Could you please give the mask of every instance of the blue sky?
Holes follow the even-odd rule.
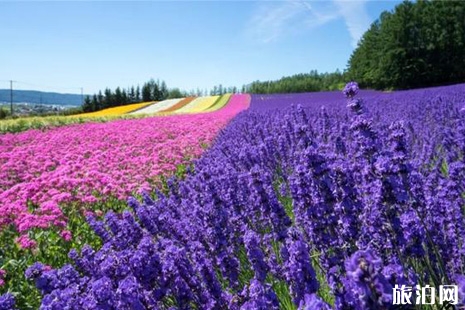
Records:
[[[179,87],[186,90],[197,89],[209,89],[220,83],[226,86],[239,86],[257,80],[270,80],[315,69],[321,72],[345,69],[349,57],[361,35],[383,10],[392,10],[400,1],[349,1],[345,0],[319,1],[292,0],[288,1],[191,1],[117,2],[0,2],[0,40],[2,44],[0,51],[0,88],[9,88],[9,79],[16,80],[15,88],[77,93],[82,86],[85,93],[92,93],[105,88],[126,87],[143,83],[151,78],[165,80],[169,87]]]

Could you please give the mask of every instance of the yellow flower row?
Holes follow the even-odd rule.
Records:
[[[75,115],[69,116],[72,117],[92,117],[113,116],[118,116],[132,112],[142,108],[146,107],[155,103],[156,102],[153,101],[149,102],[144,102],[140,103],[121,106],[109,108],[94,112],[86,113]]]
[[[209,96],[200,102],[196,105],[191,108],[188,112],[189,113],[197,113],[202,112],[211,107],[219,98],[219,96]]]

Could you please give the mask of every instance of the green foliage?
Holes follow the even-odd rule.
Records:
[[[179,89],[180,88],[173,88],[168,91],[168,94],[167,99],[171,99],[187,97],[187,94]]]
[[[158,79],[156,82],[152,79],[151,80],[143,85],[142,90],[142,100],[143,102],[152,101],[159,101],[167,99],[169,94],[166,84],[163,80],[161,83]]]
[[[238,92],[238,90],[236,86],[234,86],[226,87],[221,84],[217,85],[216,85],[211,89],[209,94],[212,96],[218,95],[220,96],[229,93],[234,94]],[[198,92],[199,94],[199,91]]]
[[[8,115],[6,111],[4,111],[6,110],[0,107],[0,119],[5,119],[7,116]]]
[[[82,107],[76,107],[74,108],[70,108],[62,111],[57,114],[61,115],[66,116],[72,115],[79,114],[83,113],[83,111]]]
[[[274,291],[275,292],[280,304],[280,309],[287,310],[296,310],[297,308],[293,303],[288,284],[285,282],[286,281],[273,279],[272,283],[272,287]]]
[[[339,71],[332,73],[318,73],[315,69],[309,72],[311,73],[298,74],[280,79],[275,81],[266,81],[264,82],[256,81],[248,85],[243,87],[242,92],[263,94],[274,93],[288,93],[309,92],[329,90],[335,90],[342,89],[347,79],[344,74]]]
[[[361,86],[379,89],[404,89],[456,83],[465,81],[465,38],[465,1],[426,1],[413,2],[406,1],[396,6],[392,12],[383,12],[378,20],[373,23],[370,28],[363,36],[350,58],[348,75],[349,79],[358,81]]]
[[[82,106],[82,110],[85,112],[90,112],[95,111],[93,106],[92,103],[92,99],[91,101],[90,96],[86,96],[84,100],[84,102]]]

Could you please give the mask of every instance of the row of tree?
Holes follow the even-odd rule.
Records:
[[[406,1],[396,6],[392,12],[383,12],[380,17],[365,33],[350,58],[348,65],[348,77],[359,82],[362,86],[379,89],[405,89],[463,82],[465,81],[465,1],[430,1],[421,0],[414,2]]]
[[[292,76],[286,77],[273,81],[256,81],[243,87],[243,92],[252,93],[285,93],[308,92],[342,89],[346,80],[345,74],[340,72],[339,70],[333,73],[319,73],[315,70],[313,70],[309,73],[297,74]]]
[[[238,93],[238,90],[236,86],[232,87],[225,87],[221,84],[215,86],[211,89],[210,94],[212,96],[218,95],[222,95],[228,93]]]
[[[172,90],[172,91],[176,91],[177,96],[171,98],[178,98],[192,96],[196,97],[203,96],[208,96],[223,95],[227,93],[238,93],[239,91],[237,87],[235,86],[226,87],[221,84],[218,85],[216,85],[211,89],[210,90],[206,89],[202,90],[203,89],[198,88],[195,90],[186,91],[182,91],[177,88]]]

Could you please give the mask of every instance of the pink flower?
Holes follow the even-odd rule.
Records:
[[[63,239],[68,242],[72,239],[72,233],[70,231],[66,230],[65,230],[60,233],[60,234]]]
[[[0,269],[0,287],[2,287],[5,283],[4,278],[6,274],[6,271],[2,269]]]
[[[32,249],[36,248],[37,244],[37,242],[33,240],[31,240],[28,236],[24,235],[20,236],[21,237],[16,238],[16,242],[20,245],[21,248],[26,249]]]
[[[60,207],[73,201],[87,210],[93,202],[101,202],[110,197],[124,200],[138,190],[149,190],[160,185],[162,174],[172,175],[179,164],[184,164],[202,154],[206,145],[210,144],[220,130],[239,112],[249,107],[250,95],[233,95],[225,107],[215,112],[198,114],[157,117],[101,123],[90,123],[52,128],[44,131],[30,130],[12,135],[0,135],[1,170],[0,175],[0,227],[10,224],[22,235],[15,240],[23,248],[35,248],[37,243],[26,236],[31,229],[48,229],[52,227],[61,229],[66,226],[67,220]],[[65,240],[72,238],[72,233],[63,231],[60,236]],[[100,212],[96,212],[97,216],[101,216]]]
[[[93,216],[95,213],[91,210],[84,210],[83,214],[87,217],[88,216]]]

